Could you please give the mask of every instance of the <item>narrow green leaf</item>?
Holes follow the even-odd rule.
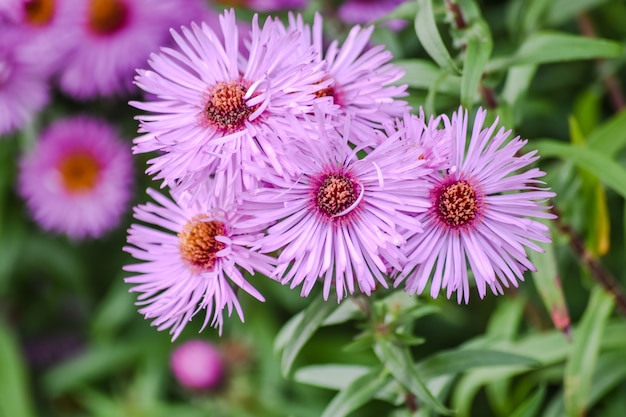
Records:
[[[28,385],[26,367],[20,355],[18,346],[14,336],[9,328],[0,320],[0,388],[0,416],[5,417],[35,417],[35,412]]]
[[[590,133],[587,138],[587,142],[588,146],[608,156],[613,156],[620,150],[626,146],[626,110],[624,110],[615,115],[609,120],[599,126]]]
[[[424,382],[422,377],[418,372],[409,352],[406,348],[402,348],[387,340],[381,339],[376,342],[374,346],[374,351],[381,362],[391,373],[395,379],[417,397],[423,406],[431,408],[441,414],[449,415],[453,412],[448,409],[433,395]]]
[[[553,246],[554,245],[538,242],[538,245],[545,251],[542,253],[531,251],[529,256],[531,261],[536,266],[536,271],[532,272],[532,278],[545,306],[551,317],[553,323],[556,328],[563,332],[569,331],[571,322],[557,269],[557,264]],[[543,221],[549,227],[551,223]]]
[[[375,369],[368,373],[357,378],[349,385],[335,396],[324,411],[322,417],[342,417],[347,415],[352,411],[367,403],[389,382],[390,376],[387,372],[383,372],[379,369]]]
[[[515,409],[513,413],[508,416],[512,417],[535,417],[539,412],[546,393],[546,388],[543,383],[534,393]]]
[[[434,83],[438,83],[437,91],[440,92],[455,95],[459,94],[461,83],[461,78],[457,76],[447,73],[442,70],[435,64],[429,61],[418,59],[409,59],[405,60],[397,60],[393,63],[404,68],[406,73],[400,82],[408,84],[407,85],[412,88],[428,90],[432,88]]]
[[[488,64],[486,70],[492,72],[519,65],[528,65],[598,58],[609,58],[616,57],[622,54],[624,49],[620,43],[604,39],[590,38],[565,33],[551,32],[536,32],[533,36],[529,37],[520,47],[516,53],[509,57],[494,59]]]
[[[494,312],[492,313],[487,326],[486,333],[489,337],[494,339],[513,340],[516,336],[519,330],[520,324],[522,322],[525,303],[524,297],[517,296],[499,300],[498,304]]]
[[[301,383],[329,389],[341,390],[346,388],[358,378],[368,373],[369,367],[361,365],[341,364],[325,364],[323,365],[313,365],[300,368],[295,371],[294,376],[294,380]]]
[[[510,106],[515,107],[518,100],[524,96],[528,90],[537,69],[537,65],[526,65],[524,66],[517,66],[509,68],[506,79],[505,85],[501,96]]]
[[[549,157],[558,157],[573,163],[578,166],[586,169],[597,177],[607,186],[612,189],[624,198],[626,198],[626,171],[624,167],[605,155],[595,150],[586,147],[574,146],[558,141],[546,139],[533,142],[533,146],[537,148],[539,152],[544,158]]]
[[[626,380],[626,361],[624,361],[624,351],[620,349],[616,351],[604,352],[599,356],[596,364],[591,391],[589,397],[589,408],[593,407],[600,400],[608,393],[618,385]],[[609,331],[608,325],[605,329],[605,333]]]
[[[598,6],[608,1],[609,0],[555,0],[549,2],[550,6],[546,18],[548,25],[555,26],[568,21],[576,17],[580,13]]]
[[[438,65],[447,71],[453,73],[460,73],[444,43],[439,33],[434,16],[433,9],[432,0],[417,0],[418,4],[418,11],[415,20],[415,29],[418,38],[425,50]]]
[[[302,318],[293,329],[292,336],[287,344],[285,345],[281,359],[281,369],[284,376],[288,376],[290,372],[295,359],[302,348],[311,337],[322,325],[324,320],[340,305],[332,301],[328,302],[320,296],[315,299],[303,312]]]
[[[480,83],[487,63],[492,51],[493,43],[487,23],[481,20],[474,24],[469,32],[471,37],[467,40],[465,57],[461,82],[461,105],[466,108],[471,108],[478,93],[478,88]]]
[[[102,345],[94,347],[86,351],[81,355],[74,358],[57,366],[44,375],[43,380],[43,386],[50,396],[55,396],[61,394],[86,383],[106,376],[130,363],[140,356],[144,349],[148,348],[147,344],[138,342],[134,343],[133,342],[121,344],[119,343]]]
[[[590,299],[577,331],[574,336],[574,343],[564,370],[564,399],[567,416],[572,417],[579,417],[584,415],[588,406],[590,398],[592,379],[594,372],[604,328],[614,305],[613,296],[599,287],[594,287],[591,294]]]
[[[532,358],[513,353],[485,349],[483,350],[457,349],[459,350],[446,351],[435,354],[418,364],[417,369],[417,373],[425,379],[430,379],[438,376],[463,372],[473,368],[500,366],[520,366],[529,368],[541,365],[538,361]]]

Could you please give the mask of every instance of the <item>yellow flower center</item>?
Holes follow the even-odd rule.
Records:
[[[178,235],[179,239],[179,248],[182,260],[196,271],[212,271],[217,258],[216,253],[224,249],[225,244],[216,240],[215,237],[221,235],[225,235],[226,231],[225,225],[219,221],[204,221],[202,216],[198,216],[189,221]]]
[[[114,33],[123,28],[127,21],[128,15],[128,10],[126,5],[123,0],[91,0],[89,14],[89,28],[95,33],[101,35],[106,35]]]
[[[53,19],[55,12],[55,0],[31,0],[25,3],[26,20],[31,24],[35,26],[44,26],[49,23]]]
[[[330,174],[323,181],[317,192],[316,200],[318,208],[324,213],[329,216],[334,216],[342,212],[352,205],[356,201],[357,197],[354,183],[346,176],[339,174]]]
[[[219,131],[228,134],[241,130],[249,116],[255,111],[258,106],[248,107],[244,98],[247,91],[239,82],[233,81],[227,82],[219,82],[210,89],[205,109],[206,120],[210,126]]]
[[[445,223],[452,227],[458,227],[463,226],[473,221],[476,217],[480,207],[476,191],[469,182],[462,180],[447,185],[442,188],[436,202],[436,209],[440,219]]]
[[[93,189],[97,184],[101,169],[100,165],[96,159],[90,154],[81,152],[77,152],[68,156],[61,161],[59,168],[64,185],[67,191],[77,193],[88,191]]]

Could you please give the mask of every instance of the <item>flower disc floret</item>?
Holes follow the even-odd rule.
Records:
[[[215,265],[217,253],[225,248],[225,244],[216,240],[216,236],[221,236],[226,234],[226,228],[223,222],[212,220],[207,221],[201,217],[195,217],[184,226],[183,231],[178,234],[179,238],[179,248],[182,259],[193,268],[204,271],[212,271]]]
[[[454,180],[450,182],[444,182],[439,186],[435,187],[431,193],[434,211],[441,222],[452,228],[458,228],[469,227],[480,214],[482,207],[482,200],[480,191],[467,180]]]
[[[88,24],[90,30],[97,34],[104,35],[109,35],[122,29],[126,24],[128,20],[128,6],[121,0],[91,0],[90,4]]]
[[[346,175],[338,173],[333,173],[326,176],[321,183],[316,193],[315,202],[320,211],[329,217],[338,216],[356,202],[359,193],[359,188],[358,184]]]
[[[207,125],[224,134],[230,134],[241,130],[245,127],[245,123],[251,115],[259,106],[248,106],[244,97],[248,89],[241,82],[233,81],[225,82],[221,81],[209,89],[208,97],[204,109],[204,120]]]

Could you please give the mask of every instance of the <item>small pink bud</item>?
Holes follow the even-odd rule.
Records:
[[[173,352],[171,356],[170,363],[173,373],[180,384],[185,387],[194,390],[210,390],[216,388],[222,380],[225,372],[222,358],[219,352],[214,345],[209,342],[202,340],[190,340],[178,346]]]

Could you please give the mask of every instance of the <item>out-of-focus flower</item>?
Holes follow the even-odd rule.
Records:
[[[231,315],[233,308],[243,322],[243,313],[235,291],[242,289],[260,301],[264,301],[263,296],[247,281],[242,272],[270,274],[274,262],[272,258],[250,249],[262,235],[267,223],[250,228],[239,224],[245,220],[238,211],[238,207],[229,198],[214,198],[192,199],[189,193],[179,193],[176,202],[149,188],[148,193],[158,204],[150,203],[136,207],[134,211],[135,218],[154,227],[133,224],[128,231],[128,245],[123,249],[135,258],[144,262],[125,266],[124,270],[137,274],[126,279],[127,283],[135,284],[130,291],[140,293],[137,303],[143,307],[138,311],[148,319],[154,319],[153,323],[159,330],[170,329],[173,339],[177,338],[191,318],[202,310],[207,310],[202,330],[208,323],[222,331],[224,309]]]
[[[117,226],[130,198],[133,175],[130,146],[122,142],[112,126],[103,121],[85,116],[78,116],[65,119],[59,119],[42,133],[41,137],[31,152],[25,155],[20,162],[19,183],[19,192],[25,200],[31,214],[37,223],[46,230],[68,234],[69,238],[99,237],[109,230]]]
[[[415,148],[410,152],[398,152],[394,146],[380,146],[361,159],[357,157],[358,150],[351,150],[345,137],[329,137],[308,141],[310,152],[293,152],[292,157],[301,170],[288,178],[268,175],[263,180],[270,186],[258,189],[242,207],[243,212],[253,217],[250,224],[263,220],[281,221],[268,229],[267,234],[259,243],[263,252],[280,251],[274,276],[293,288],[302,284],[301,296],[307,296],[318,280],[323,280],[323,295],[326,300],[334,285],[338,300],[355,292],[355,286],[361,292],[368,295],[379,285],[387,287],[386,276],[389,267],[397,268],[405,262],[400,247],[412,234],[421,232],[421,223],[414,217],[419,213],[425,211],[429,204],[426,184],[418,180],[429,172],[418,157],[420,150]]]
[[[424,224],[424,232],[411,237],[405,246],[409,260],[403,271],[397,277],[395,286],[406,280],[404,288],[411,293],[421,293],[430,282],[430,295],[435,297],[445,288],[447,297],[456,292],[458,302],[469,301],[469,289],[468,262],[481,298],[485,296],[488,286],[494,294],[503,293],[503,287],[517,286],[525,270],[535,270],[526,253],[526,248],[541,251],[540,247],[531,241],[550,242],[549,231],[545,225],[529,218],[554,218],[541,203],[555,195],[543,187],[540,179],[545,173],[536,168],[517,173],[539,158],[534,151],[517,156],[527,141],[518,137],[506,142],[511,132],[501,128],[496,134],[497,121],[490,127],[483,129],[486,111],[480,109],[474,121],[468,145],[468,114],[461,109],[453,115],[451,123],[444,117],[451,142],[450,167],[426,178],[430,185],[430,209],[416,218]]]
[[[75,7],[82,11],[80,29],[72,51],[60,72],[59,82],[62,90],[73,97],[80,99],[87,99],[99,96],[110,96],[128,93],[133,89],[132,81],[135,69],[143,65],[149,54],[165,43],[168,38],[168,31],[171,27],[189,23],[191,19],[201,17],[201,2],[194,0],[71,0]]]
[[[406,0],[345,0],[338,9],[337,13],[340,19],[345,22],[351,24],[367,24],[372,23],[379,19],[383,18]],[[394,30],[400,30],[406,26],[408,22],[401,19],[393,19],[385,22],[387,26]]]
[[[7,22],[11,22],[13,23],[19,21],[22,17],[24,13],[24,8],[23,4],[25,0],[3,0],[0,4],[0,25]]]
[[[244,0],[245,6],[253,10],[261,12],[268,12],[284,10],[290,10],[301,9],[305,7],[307,3],[307,0]]]
[[[157,97],[154,101],[130,103],[136,107],[155,114],[137,116],[141,123],[139,131],[144,134],[135,140],[135,153],[161,151],[160,155],[150,161],[151,165],[146,172],[168,185],[190,190],[214,174],[218,189],[242,190],[253,187],[255,179],[249,176],[247,170],[249,165],[259,165],[281,172],[289,162],[281,152],[284,138],[294,136],[292,119],[300,113],[311,111],[322,73],[312,59],[312,51],[298,48],[301,33],[294,31],[286,33],[280,22],[268,18],[260,28],[256,15],[253,19],[248,54],[241,54],[239,48],[239,34],[233,10],[219,16],[224,42],[207,25],[183,27],[180,33],[171,31],[179,49],[163,49],[161,53],[152,55],[149,64],[153,70],[140,70],[136,82],[141,89]]]
[[[175,348],[170,357],[170,367],[176,379],[182,386],[192,390],[203,391],[213,390],[218,387],[225,377],[225,369],[224,362],[220,353],[216,346],[207,341],[197,339],[184,342]]]
[[[303,23],[301,16],[290,16],[290,26],[307,34],[302,38],[306,48],[313,47],[316,53],[316,60],[320,63],[324,62],[325,79],[329,84],[320,88],[315,92],[318,97],[331,97],[335,107],[331,112],[336,116],[335,123],[340,130],[349,118],[351,127],[349,140],[359,146],[363,144],[362,138],[370,138],[368,132],[375,128],[380,128],[383,124],[392,122],[394,118],[399,117],[411,109],[406,102],[397,98],[408,95],[406,91],[407,85],[394,85],[404,74],[404,70],[391,62],[392,58],[391,52],[386,50],[384,45],[372,46],[368,43],[375,27],[362,28],[358,26],[353,27],[342,45],[335,40],[325,49],[323,45],[323,20],[320,14],[316,14],[312,31],[309,26]]]

